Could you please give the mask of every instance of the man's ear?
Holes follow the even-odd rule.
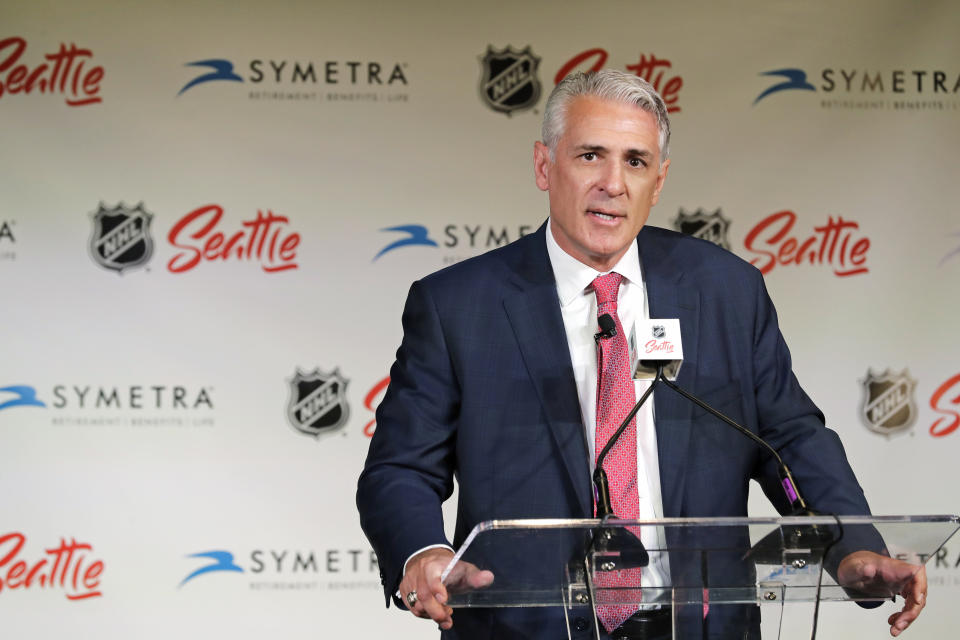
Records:
[[[538,140],[534,145],[534,168],[536,185],[541,191],[549,191],[549,171],[552,164],[550,157],[550,152],[548,147]]]

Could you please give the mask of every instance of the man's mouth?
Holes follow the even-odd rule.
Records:
[[[612,213],[607,212],[599,210],[588,210],[588,213],[602,220],[607,221],[612,221],[616,220],[619,216]]]

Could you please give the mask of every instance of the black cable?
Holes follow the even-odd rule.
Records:
[[[733,420],[684,390],[674,383],[662,376],[662,367],[658,367],[658,375],[668,387],[733,428],[759,445],[773,456],[777,463],[782,487],[793,509],[794,514],[812,514],[800,493],[796,483],[789,468],[780,456],[778,451],[757,435],[737,423]]]
[[[629,424],[644,403],[653,391],[656,385],[662,377],[663,364],[658,364],[657,369],[657,374],[650,386],[633,407],[614,434],[608,440],[606,444],[598,456],[596,466],[601,467],[604,460],[609,451]]]
[[[820,566],[816,594],[815,606],[813,616],[813,622],[811,640],[815,640],[817,631],[818,619],[821,597],[822,580],[825,562],[828,554],[832,549],[843,537],[844,533],[842,524],[839,518],[836,514],[825,514],[833,517],[837,525],[838,531],[838,536],[833,540],[827,544],[823,551]]]

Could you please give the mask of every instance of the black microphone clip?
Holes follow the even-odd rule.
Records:
[[[600,331],[594,335],[595,342],[599,343],[600,339],[606,339],[614,337],[616,334],[616,324],[611,315],[609,314],[603,314],[598,317],[598,323]]]

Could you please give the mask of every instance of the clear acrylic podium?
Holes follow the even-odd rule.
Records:
[[[685,518],[639,521],[582,519],[572,520],[507,520],[482,522],[474,528],[443,574],[451,607],[563,607],[570,638],[586,619],[595,621],[594,608],[597,604],[630,604],[638,609],[669,606],[673,611],[674,638],[715,637],[709,626],[723,607],[741,607],[735,612],[761,609],[762,638],[810,637],[816,603],[824,601],[876,602],[892,598],[904,584],[877,580],[870,584],[838,584],[837,568],[842,558],[856,550],[869,550],[906,561],[920,568],[960,527],[958,516],[830,516],[767,518]],[[613,571],[649,562],[666,569],[659,578],[649,570],[641,588],[605,587]],[[494,572],[494,582],[483,589],[468,589],[462,579],[473,567]],[[655,526],[663,548],[642,548],[633,534]],[[596,624],[592,624],[589,637],[599,637]]]

